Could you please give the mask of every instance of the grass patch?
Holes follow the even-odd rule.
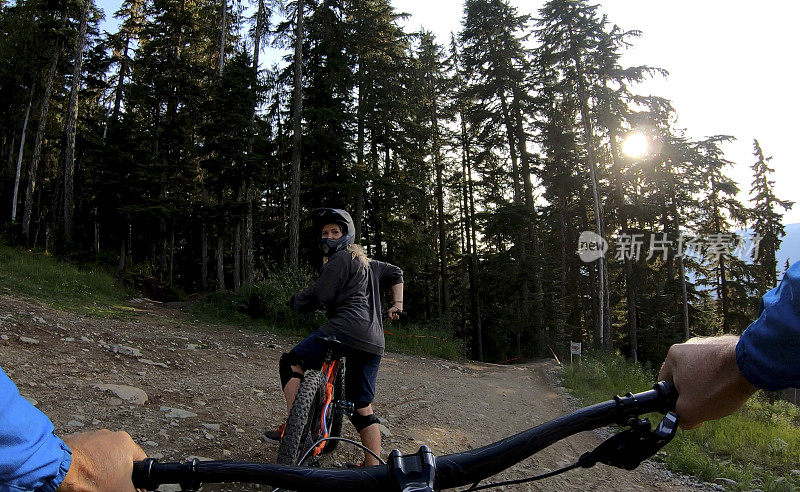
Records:
[[[384,329],[390,333],[385,335],[387,351],[421,356],[441,358],[451,360],[458,360],[463,359],[463,342],[457,339],[449,332],[434,325],[409,324],[403,327],[398,326],[394,323],[384,321]]]
[[[800,478],[791,472],[800,469],[800,408],[787,402],[770,403],[757,396],[750,399],[740,411],[723,419],[707,422],[701,428],[690,431],[679,431],[675,438],[657,458],[672,470],[694,475],[705,481],[712,481],[716,478],[730,478],[739,484],[731,490],[750,490],[757,488],[766,491],[791,491],[800,487]],[[578,364],[564,367],[562,374],[564,386],[585,405],[610,399],[612,395],[631,391],[636,392],[649,389],[654,379],[653,371],[627,361],[618,355],[595,358],[586,357]]]
[[[124,316],[128,309],[125,305],[125,298],[128,293],[115,279],[113,275],[100,267],[79,267],[59,260],[49,255],[0,244],[0,293],[11,294],[37,299],[55,308],[75,313],[96,316]]]

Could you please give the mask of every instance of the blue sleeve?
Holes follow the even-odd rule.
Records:
[[[54,434],[54,428],[50,420],[40,411],[20,395],[16,386],[0,367],[0,491],[55,491],[64,479],[71,463],[71,452],[65,443]]]
[[[800,387],[800,262],[795,262],[787,271],[779,286],[762,297],[762,311],[759,317],[745,330],[736,347],[737,364],[743,375],[750,383],[759,388],[772,391],[793,387]]]

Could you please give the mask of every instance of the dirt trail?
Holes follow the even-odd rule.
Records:
[[[260,439],[264,429],[284,419],[285,408],[276,373],[278,357],[298,340],[232,328],[197,325],[176,305],[165,305],[142,300],[130,303],[134,310],[122,319],[97,319],[59,311],[16,297],[0,294],[0,365],[19,386],[21,393],[52,418],[59,435],[102,427],[126,429],[149,455],[172,462],[189,457],[258,461],[274,461],[276,448]],[[423,444],[428,444],[438,455],[478,447],[570,412],[570,404],[548,381],[549,362],[522,366],[501,366],[477,363],[459,363],[387,353],[379,373],[376,413],[383,418],[390,434],[384,437],[384,455],[394,448],[413,453]],[[505,490],[684,490],[692,487],[691,482],[647,465],[629,473],[601,465],[589,470],[578,470],[534,484],[518,485]],[[547,449],[496,477],[493,481],[527,477],[569,464],[600,442],[593,433],[584,433]],[[345,449],[336,453],[337,460],[356,460],[358,452]],[[355,436],[347,423],[345,435]],[[252,485],[235,490],[253,490]]]

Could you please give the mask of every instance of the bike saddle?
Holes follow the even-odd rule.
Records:
[[[327,336],[322,336],[317,339],[324,347],[337,350],[342,348],[343,346],[342,342],[336,339],[336,337],[332,335],[325,335]]]

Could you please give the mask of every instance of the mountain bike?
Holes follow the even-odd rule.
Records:
[[[340,441],[353,442],[341,437],[343,415],[351,416],[355,410],[354,402],[346,401],[345,384],[345,351],[342,343],[333,336],[318,337],[317,339],[324,349],[323,363],[320,370],[307,370],[299,387],[282,435],[278,450],[277,464],[302,464],[309,460],[310,464],[318,465],[320,456],[334,451]],[[405,313],[400,312],[398,319],[405,321]],[[382,317],[388,319],[388,312],[382,309]]]
[[[341,431],[343,415],[352,415],[354,408],[354,403],[345,401],[345,358],[342,351],[342,344],[333,337],[319,337],[319,341],[325,349],[323,364],[320,370],[309,370],[305,372],[287,420],[278,450],[277,463],[294,465],[303,463],[307,458],[314,462],[324,453],[329,453],[336,448]]]
[[[467,486],[470,492],[495,487],[512,485],[543,479],[580,467],[589,468],[599,463],[631,470],[656,453],[673,438],[677,430],[678,417],[673,411],[678,395],[672,383],[659,382],[650,390],[636,394],[628,393],[605,402],[584,408],[480,448],[436,458],[428,446],[422,446],[416,453],[404,455],[397,450],[390,452],[388,464],[355,469],[335,469],[313,468],[282,464],[194,460],[183,462],[162,463],[150,458],[134,463],[133,482],[137,488],[156,490],[160,484],[180,484],[183,491],[197,491],[203,483],[257,483],[299,491],[380,491],[425,492]],[[583,454],[571,465],[534,477],[480,485],[481,481],[514,465],[556,442],[577,433],[614,424],[627,427],[608,438],[594,449]],[[666,414],[654,430],[648,419],[640,416],[654,412]]]

